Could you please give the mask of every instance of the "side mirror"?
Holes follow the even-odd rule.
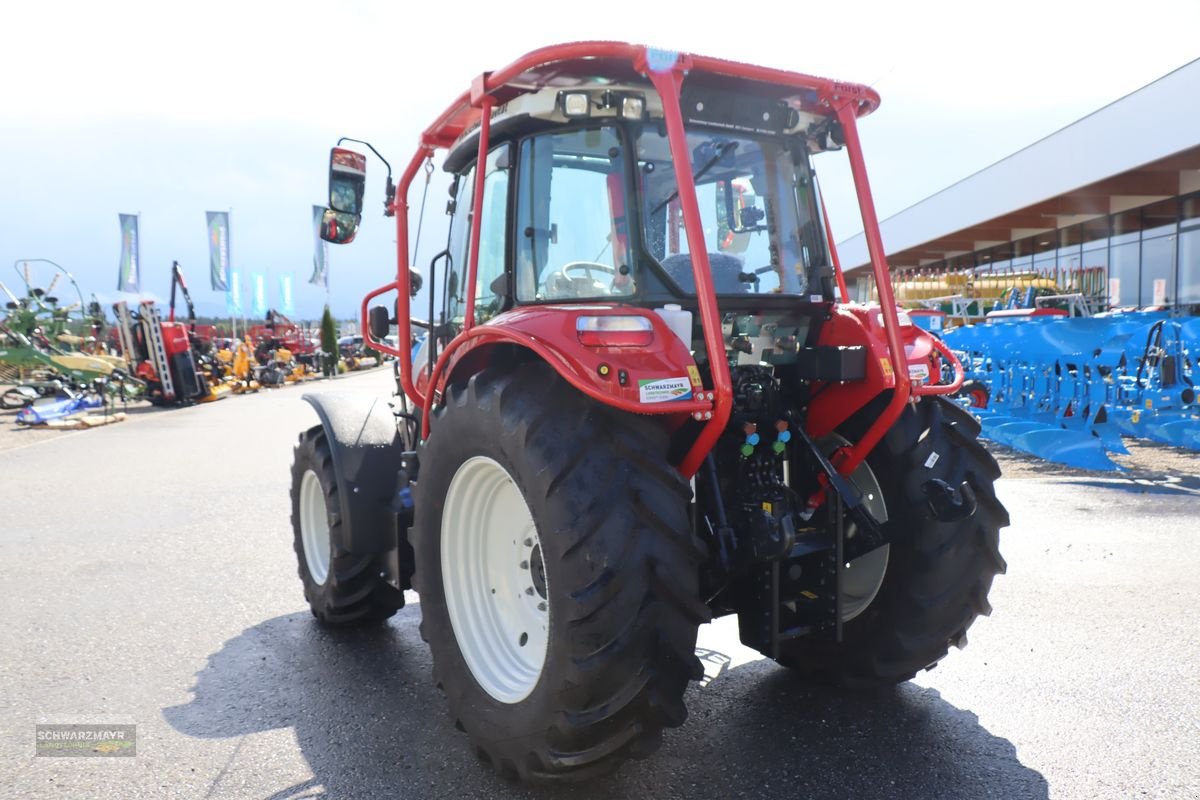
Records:
[[[418,293],[421,289],[423,285],[423,278],[421,273],[414,268],[410,268],[409,272],[410,292],[410,296],[415,298]]]
[[[383,305],[371,307],[368,312],[368,326],[371,337],[377,341],[382,341],[390,332],[391,321],[388,309]]]
[[[329,173],[329,207],[336,212],[358,216],[362,215],[366,173],[366,159],[365,155],[347,149],[335,147],[331,150]]]
[[[342,213],[327,208],[323,213],[319,231],[320,238],[325,241],[337,244],[349,243],[355,238],[358,226],[361,218],[357,215]]]

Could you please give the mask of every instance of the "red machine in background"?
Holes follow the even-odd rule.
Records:
[[[302,363],[309,363],[314,355],[316,348],[306,335],[304,329],[279,311],[273,309],[268,311],[264,323],[250,326],[247,331],[247,338],[254,348],[256,357],[260,363],[267,363],[271,358],[271,352],[281,347],[290,351],[295,358]]]
[[[115,303],[114,308],[122,352],[133,374],[146,382],[149,388],[149,399],[156,404],[190,403],[217,399],[225,394],[216,391],[205,374],[198,366],[202,348],[200,340],[195,336],[195,310],[179,264],[176,260],[172,266],[172,280],[168,320],[163,322],[152,301],[142,301],[137,312],[130,310],[125,302]],[[188,323],[175,321],[176,286],[181,289],[188,308]]]

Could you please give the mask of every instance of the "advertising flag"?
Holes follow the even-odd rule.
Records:
[[[254,314],[258,316],[264,316],[267,311],[266,286],[266,277],[264,273],[260,272],[254,272],[251,277],[253,295],[252,308]]]
[[[227,311],[230,316],[236,316],[242,314],[242,305],[240,276],[237,270],[231,270],[230,277],[229,288],[226,295],[227,303]]]
[[[289,316],[295,313],[293,298],[293,277],[292,273],[288,273],[279,275],[279,309],[284,315]]]
[[[215,291],[228,291],[230,263],[229,212],[206,212],[206,220],[209,244],[211,288]]]
[[[321,239],[319,233],[322,219],[325,209],[321,206],[313,205],[314,252],[313,263],[314,269],[308,283],[328,288],[327,243]]]
[[[119,214],[122,242],[122,246],[117,291],[140,292],[140,283],[138,215],[132,214]]]

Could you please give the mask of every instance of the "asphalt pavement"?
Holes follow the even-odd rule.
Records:
[[[1068,475],[1000,481],[999,492],[1014,521],[1001,537],[1009,572],[992,587],[993,615],[972,627],[969,646],[911,682],[889,691],[865,694],[812,688],[738,643],[733,620],[718,621],[700,631],[710,678],[688,691],[689,718],[654,756],[586,786],[532,788],[504,782],[472,755],[430,679],[430,657],[418,634],[419,599],[375,631],[329,632],[315,625],[301,596],[289,526],[288,467],[296,434],[317,420],[296,387],[133,419],[0,452],[0,654],[0,798],[571,798],[1200,798],[1200,494],[1194,474],[1144,482]],[[35,758],[34,725],[41,723],[136,724],[137,755],[129,758]],[[337,390],[388,391],[388,373],[380,370],[334,381]]]

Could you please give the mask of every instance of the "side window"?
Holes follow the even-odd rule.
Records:
[[[626,221],[626,180],[624,148],[615,130],[609,126],[542,135],[522,141],[517,191],[515,266],[517,297],[524,302],[572,298],[595,298],[631,294],[634,288],[628,227]]]
[[[507,248],[507,212],[509,177],[507,168],[509,144],[492,150],[487,159],[480,236],[478,269],[475,290],[475,323],[486,322],[502,309],[505,297],[496,294],[492,286],[505,271]],[[470,257],[470,232],[474,201],[475,171],[473,167],[460,177],[449,241],[451,269],[455,276],[447,314],[452,319],[461,318],[465,311],[465,283]]]
[[[475,290],[475,323],[485,322],[502,310],[505,296],[496,294],[492,286],[505,272],[507,248],[507,216],[509,177],[507,166],[511,159],[508,155],[510,145],[503,145],[490,153],[487,159],[485,176],[477,278]]]
[[[451,222],[448,246],[449,256],[446,266],[449,288],[448,303],[445,311],[447,318],[452,321],[460,321],[465,313],[461,288],[468,264],[468,255],[474,183],[474,168],[458,176],[457,192],[455,196],[455,210]]]

